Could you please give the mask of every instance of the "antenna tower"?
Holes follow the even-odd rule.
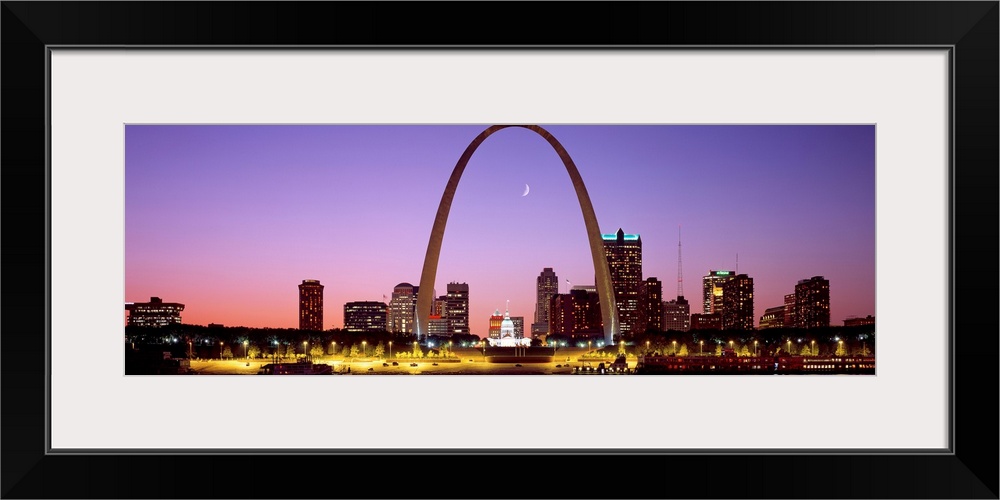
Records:
[[[683,284],[682,269],[681,246],[681,227],[679,224],[678,229],[678,258],[677,281],[677,294],[678,298],[683,297]]]

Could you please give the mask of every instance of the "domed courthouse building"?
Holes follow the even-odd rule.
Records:
[[[532,341],[528,338],[518,338],[515,332],[515,328],[514,323],[509,314],[509,303],[506,311],[505,311],[503,319],[500,325],[500,330],[497,337],[491,336],[487,339],[489,343],[490,347],[529,347]],[[497,309],[495,316],[500,315]]]

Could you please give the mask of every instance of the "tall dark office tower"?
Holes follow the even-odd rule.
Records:
[[[796,326],[800,328],[817,328],[830,326],[830,304],[829,281],[821,276],[815,276],[808,279],[800,280],[795,287],[795,318]]]
[[[344,307],[344,330],[351,332],[378,332],[386,330],[387,306],[384,302],[365,301],[347,302]]]
[[[470,334],[469,313],[469,288],[467,283],[458,283],[452,282],[447,285],[445,309],[443,316],[448,322],[448,335],[461,334]]]
[[[640,331],[652,330],[661,331],[663,326],[662,291],[662,283],[656,277],[648,277],[642,284],[642,301],[641,308],[644,325]]]
[[[551,297],[558,293],[558,278],[552,268],[544,268],[536,280],[536,308],[534,316],[534,321],[531,327],[532,335],[544,335],[548,333],[549,327],[550,307]]]
[[[723,284],[733,278],[736,274],[732,271],[722,270],[710,270],[708,275],[703,277],[703,314],[721,313],[723,292],[722,288]]]
[[[614,234],[602,234],[606,259],[609,265],[612,284],[616,302],[619,322],[622,334],[626,334],[644,331],[644,325],[640,325],[642,317],[640,304],[642,287],[642,243],[639,234],[625,234],[621,228]]]
[[[306,279],[298,286],[299,292],[299,330],[323,331],[323,323],[323,294],[324,286],[320,284],[319,280]]]
[[[797,327],[796,316],[795,293],[784,295],[784,315],[783,326],[787,328]]]
[[[413,333],[414,327],[415,311],[419,287],[404,282],[397,285],[394,289],[390,300],[387,321],[387,330],[396,333]]]
[[[723,284],[722,307],[722,326],[724,330],[754,330],[754,322],[753,279],[744,274],[738,274]]]

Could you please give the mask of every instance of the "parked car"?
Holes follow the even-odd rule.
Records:
[[[382,362],[382,366],[384,367],[388,367],[389,365],[389,364],[384,362],[383,364]]]
[[[416,367],[418,366],[417,363],[411,363],[410,366],[412,367]]]
[[[392,366],[399,366],[398,362],[394,362],[396,361],[392,362]]]

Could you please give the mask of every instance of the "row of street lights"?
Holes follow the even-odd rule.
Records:
[[[243,340],[244,352],[244,357],[248,359],[248,340]],[[308,357],[308,341],[303,341],[304,356]],[[703,355],[704,340],[699,340],[699,355]],[[363,355],[367,358],[367,341],[362,341],[363,351]],[[188,340],[189,348],[189,357],[193,356],[193,343]],[[758,341],[754,339],[754,356],[758,355]],[[389,358],[392,358],[392,346],[393,342],[388,340],[389,352]],[[788,353],[792,353],[791,348],[791,338],[786,341]],[[677,354],[676,339],[672,343],[672,353]],[[331,341],[331,352],[335,352],[337,341]],[[220,358],[224,349],[224,342],[220,340]],[[812,339],[810,348],[814,353],[815,349],[815,340]],[[651,341],[646,340],[646,351],[649,352]],[[734,349],[734,340],[729,340],[730,349]],[[838,339],[838,345],[842,350],[843,340]],[[592,349],[592,341],[588,340],[588,350]],[[449,340],[449,350],[453,344]],[[624,340],[620,342],[624,348]],[[415,347],[419,343],[415,341],[414,343]],[[273,342],[277,346],[278,342]]]
[[[758,355],[758,347],[759,343],[757,339],[753,341],[754,347],[753,353],[755,357]],[[703,355],[704,340],[699,340],[699,355]],[[792,353],[791,345],[792,341],[789,338],[786,343],[788,353]],[[675,340],[671,342],[672,346],[672,352],[676,355],[677,349],[676,347],[677,341]],[[810,349],[815,353],[815,340],[810,340]],[[837,339],[838,345],[842,351],[844,342],[842,339]],[[734,341],[729,339],[728,343],[731,350],[734,349]],[[650,350],[651,341],[647,340],[646,343],[646,352]],[[592,346],[592,342],[588,340],[588,351]],[[621,341],[621,345],[624,346],[624,341]]]

